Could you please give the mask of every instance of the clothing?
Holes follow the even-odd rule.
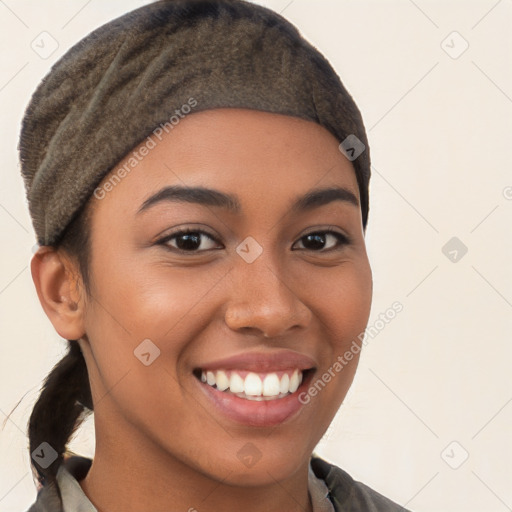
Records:
[[[101,199],[145,157],[157,143],[189,114],[215,108],[244,108],[298,117],[320,124],[334,135],[342,152],[353,164],[359,188],[362,222],[365,228],[368,214],[368,188],[371,170],[367,137],[360,111],[326,58],[301,36],[297,28],[271,9],[239,0],[163,0],[149,3],[102,26],[77,43],[55,64],[34,93],[24,116],[19,144],[21,169],[25,184],[30,213],[39,245],[57,245],[67,226],[92,196]],[[347,51],[358,52],[358,41],[353,41]],[[100,182],[111,170],[113,175],[99,188]],[[130,156],[123,167],[116,167],[123,158]],[[132,150],[144,142],[136,152]]]
[[[313,512],[410,512],[362,483],[354,481],[345,471],[313,454],[310,460],[308,479],[308,489],[313,505]],[[37,495],[36,501],[26,512],[97,512],[97,510],[84,493],[79,483],[86,475],[92,463],[91,459],[78,456],[70,456],[60,467],[57,474],[58,487],[62,496],[63,509],[60,508],[60,501],[56,489],[42,488]]]

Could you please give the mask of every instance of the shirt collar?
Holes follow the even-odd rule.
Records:
[[[57,479],[62,498],[63,512],[98,512],[94,506],[83,491],[77,479],[79,474],[83,479],[84,467],[85,463],[90,466],[90,459],[86,459],[80,460],[72,456],[74,464],[65,463],[60,466],[57,475]],[[308,470],[308,492],[312,502],[313,512],[334,512],[334,508],[328,496],[329,490],[324,481],[315,475],[310,462]]]

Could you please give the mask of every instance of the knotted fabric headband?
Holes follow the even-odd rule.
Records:
[[[203,110],[225,107],[246,108],[294,116],[320,123],[341,142],[340,148],[354,165],[360,193],[363,227],[367,223],[370,161],[367,139],[360,111],[327,60],[303,38],[295,27],[274,11],[240,0],[161,0],[135,10],[100,27],[71,48],[52,68],[34,93],[24,115],[19,146],[21,169],[34,228],[39,245],[57,245],[65,229],[96,190],[99,183],[129,152],[146,139],[153,141],[177,124],[176,120]]]

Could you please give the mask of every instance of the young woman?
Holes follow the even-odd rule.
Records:
[[[60,336],[69,340],[69,352],[48,375],[29,422],[30,451],[40,490],[30,512],[121,511],[394,511],[406,510],[314,454],[314,449],[334,417],[353,380],[371,305],[372,279],[364,238],[368,215],[369,147],[359,110],[326,59],[300,36],[296,29],[275,12],[240,0],[162,0],[141,8],[101,27],[71,49],[52,69],[33,96],[23,122],[19,151],[30,211],[40,247],[32,260],[32,275],[42,307]],[[86,413],[94,411],[96,442],[94,461],[71,453],[65,447]]]

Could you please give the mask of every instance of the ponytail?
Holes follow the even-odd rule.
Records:
[[[68,352],[53,368],[45,379],[40,394],[29,419],[28,426],[29,448],[31,456],[31,463],[37,472],[39,483],[44,486],[56,486],[56,475],[66,453],[66,446],[72,436],[88,414],[93,411],[92,398],[86,364],[80,346],[76,340],[69,340]],[[56,459],[47,465],[52,458]],[[37,457],[42,457],[39,463]],[[46,442],[49,446],[41,444]]]
[[[39,488],[43,487],[55,488],[55,493],[51,492],[52,497],[56,493],[60,499],[56,476],[59,468],[64,460],[64,456],[73,454],[65,446],[89,413],[93,411],[92,397],[86,363],[77,340],[68,340],[67,353],[52,369],[43,382],[40,394],[33,408],[27,425],[31,466],[35,469]],[[89,201],[77,212],[76,216],[63,233],[61,238],[54,246],[59,247],[77,260],[86,293],[89,294],[91,285],[89,273],[90,257],[90,232],[91,202]]]

